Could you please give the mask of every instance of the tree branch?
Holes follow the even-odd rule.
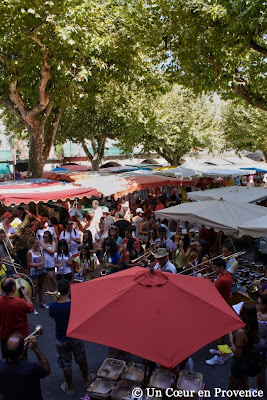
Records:
[[[17,89],[18,83],[18,81],[16,80],[12,82],[11,81],[9,88],[9,98],[18,109],[21,115],[25,122],[27,120],[28,110],[22,98]]]
[[[86,144],[84,139],[80,142],[85,153],[89,160],[92,162],[93,158],[92,154],[90,152]]]
[[[48,105],[51,99],[51,97],[46,91],[47,85],[49,81],[51,78],[50,65],[48,64],[47,57],[47,52],[45,52],[44,55],[43,63],[41,69],[41,76],[38,89],[39,91],[39,102],[35,105],[33,106],[29,112],[29,116],[31,117],[44,110]]]
[[[221,71],[222,67],[222,65],[217,62],[211,53],[206,53],[208,54],[204,54],[203,57],[204,58],[212,65],[214,66],[216,74],[219,75]]]
[[[33,36],[32,37],[33,41],[35,41],[44,51],[46,48],[44,44],[42,44],[42,43],[37,37]]]
[[[25,122],[22,117],[18,109],[11,100],[7,99],[2,99],[1,101],[2,103],[10,112],[18,117],[23,124],[25,124]]]
[[[106,135],[102,135],[99,140],[98,144],[99,156],[99,157],[101,161],[104,155],[105,146],[106,140]]]
[[[172,158],[170,157],[158,147],[154,149],[157,151],[156,152],[163,158],[167,161],[168,161],[168,163],[172,165]]]
[[[257,95],[248,89],[245,85],[245,83],[240,84],[236,83],[232,83],[232,87],[235,93],[241,98],[251,105],[260,109],[267,111],[267,106],[266,101],[264,98]]]
[[[50,151],[54,141],[61,115],[61,110],[60,106],[58,106],[53,109],[53,115],[51,119],[48,123],[47,127],[45,131],[44,139],[43,156],[45,160],[48,158]],[[51,112],[53,107],[51,105],[51,110],[50,108],[47,112],[47,119]]]
[[[96,144],[95,145],[95,140],[93,136],[94,135],[89,135],[91,136],[90,140],[92,145],[94,156],[96,152],[97,153],[98,150]]]
[[[250,48],[262,54],[266,57],[267,55],[267,49],[264,47],[258,44],[252,39],[251,39],[248,45],[249,47]]]

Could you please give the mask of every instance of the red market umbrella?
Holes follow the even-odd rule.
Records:
[[[190,355],[207,344],[231,331],[241,328],[245,325],[221,296],[210,280],[156,271],[151,272],[138,266],[130,269],[90,281],[77,284],[71,286],[71,313],[68,327],[67,336],[90,341],[117,348],[158,363],[168,368],[173,368]]]

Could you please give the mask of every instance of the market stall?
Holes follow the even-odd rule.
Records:
[[[230,186],[228,187],[224,187],[212,189],[201,191],[194,191],[187,194],[188,199],[193,201],[202,200],[216,200],[221,199],[229,201],[238,202],[244,202],[251,203],[262,200],[262,199],[267,198],[267,188],[261,187],[236,186]]]
[[[237,236],[239,235],[239,226],[245,223],[267,215],[267,208],[246,203],[239,203],[222,200],[205,200],[207,201],[186,203],[182,204],[155,212],[156,218],[165,218],[169,219],[187,221],[201,225],[205,225],[206,228],[214,228],[215,231],[223,231],[225,234]]]
[[[95,188],[97,192],[107,196],[114,195],[115,199],[136,191],[147,189],[158,188],[166,186],[193,186],[196,181],[188,180],[184,180],[168,177],[157,175],[148,170],[141,170],[139,171],[133,171],[119,174],[109,173],[85,173],[58,171],[47,173],[43,176],[49,177],[51,179],[59,179],[74,182],[85,188]]]
[[[75,185],[71,183],[60,182],[51,180],[41,179],[27,179],[29,180],[14,181],[10,181],[0,184],[0,201],[4,203],[7,206],[14,204],[18,205],[22,203],[27,204],[31,202],[38,203],[41,201],[46,202],[50,200],[54,201],[79,198],[95,196],[98,194],[96,190],[90,187],[82,187],[79,185]]]
[[[246,223],[242,224],[239,226],[239,230],[240,236],[247,235],[251,236],[252,237],[257,238],[261,236],[267,236],[267,212],[266,215],[262,217],[253,220]]]

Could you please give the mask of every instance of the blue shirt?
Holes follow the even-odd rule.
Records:
[[[72,339],[65,336],[67,331],[70,313],[71,301],[69,301],[65,303],[52,302],[49,307],[49,315],[55,320],[56,326],[56,339],[60,341],[64,341]]]

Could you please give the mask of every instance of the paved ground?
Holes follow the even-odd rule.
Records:
[[[45,354],[50,363],[52,371],[51,375],[42,381],[42,388],[44,400],[62,400],[69,397],[61,391],[60,386],[64,380],[63,375],[57,364],[56,349],[54,337],[55,332],[54,321],[48,316],[48,310],[39,309],[39,315],[29,315],[30,332],[32,332],[35,324],[38,323],[42,324],[44,328],[44,334],[37,339],[42,352]],[[208,350],[213,345],[209,345],[195,353],[192,357],[194,361],[195,371],[201,372],[204,376],[204,380],[207,389],[211,391],[212,395],[211,400],[213,397],[215,387],[226,389],[228,385],[229,372],[231,363],[231,359],[222,366],[208,366],[204,361],[210,357]],[[88,363],[90,372],[96,373],[103,361],[107,356],[107,347],[93,343],[86,342],[86,346],[88,357]],[[82,387],[82,377],[77,366],[73,362],[73,380],[76,393],[72,398],[76,400],[80,399],[86,392]],[[29,359],[35,360],[35,355],[29,350]],[[256,387],[255,383],[255,379],[251,379],[250,383],[250,387]],[[52,302],[50,295],[47,299],[47,303]],[[196,328],[196,336],[197,334],[197,326]]]

